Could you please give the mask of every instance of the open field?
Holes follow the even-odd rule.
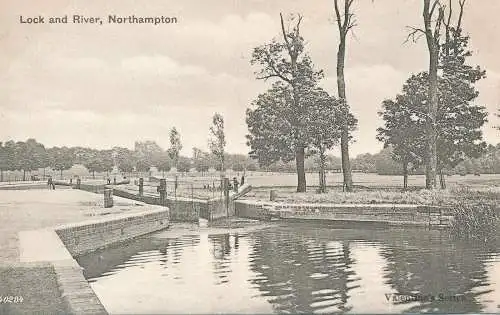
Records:
[[[454,191],[463,188],[485,191],[496,194],[500,188],[500,174],[486,174],[479,176],[470,175],[462,176],[458,175],[446,176],[448,189],[444,191],[414,193],[414,192],[401,193],[402,185],[402,176],[387,176],[368,173],[353,173],[353,180],[355,187],[354,193],[342,193],[342,173],[327,173],[328,194],[319,194],[315,192],[318,185],[318,175],[314,173],[306,173],[308,193],[299,194],[295,193],[295,189],[297,181],[296,174],[290,173],[247,172],[245,176],[245,182],[253,186],[253,190],[246,198],[268,199],[270,189],[276,190],[278,197],[277,201],[332,202],[354,202],[379,203],[384,201],[398,203],[419,203],[425,200],[435,205],[454,198]],[[167,194],[171,196],[188,197],[199,199],[210,199],[223,197],[220,188],[220,178],[218,172],[202,176],[198,173],[194,172],[186,174],[178,174],[177,189],[175,189],[175,173],[166,173],[167,185]],[[408,182],[410,191],[419,190],[424,187],[425,179],[424,175],[411,175]],[[91,177],[82,177],[82,184],[106,184],[108,176],[104,174],[96,174],[95,179]],[[144,192],[157,195],[156,188],[159,184],[158,180],[150,181],[148,176],[144,176]],[[125,187],[132,192],[138,192],[137,177],[131,177],[131,183]],[[225,175],[230,178],[236,177],[240,182],[242,173],[229,172]],[[111,181],[115,176],[118,182],[124,178],[120,175],[110,175]],[[156,178],[161,178],[163,174],[153,173]],[[0,187],[9,185],[8,182],[0,183]],[[64,179],[69,182],[69,178]]]
[[[295,193],[296,174],[262,173],[251,173],[246,175],[245,182],[253,186],[253,190],[245,197],[264,200],[269,198],[270,189],[277,191],[278,201],[329,202],[347,203],[351,202],[364,203],[379,203],[386,202],[419,204],[424,202],[428,204],[442,204],[454,199],[457,192],[469,189],[476,191],[482,191],[492,195],[500,194],[500,174],[476,176],[472,175],[462,176],[446,176],[448,190],[438,190],[434,192],[425,191],[415,192],[424,187],[425,176],[409,176],[409,192],[402,192],[402,178],[398,176],[384,176],[375,174],[353,173],[355,188],[353,193],[342,193],[342,175],[337,173],[327,175],[328,193],[324,194],[317,194],[318,176],[311,173],[307,173],[308,193]],[[182,197],[192,197],[198,199],[209,199],[222,197],[222,193],[219,188],[220,178],[213,176],[179,176],[177,190],[174,189],[174,176],[167,174],[167,194],[171,196],[176,195]],[[158,182],[145,180],[144,185],[144,193],[157,194],[156,189]],[[132,179],[131,184],[125,186],[131,191],[138,191],[136,179]],[[83,182],[105,183],[101,180],[91,180]],[[229,178],[242,174],[228,174]]]
[[[353,182],[355,186],[366,188],[402,188],[403,180],[402,176],[389,176],[370,173],[353,173]],[[246,181],[254,187],[291,187],[296,186],[297,180],[296,174],[287,174],[274,173],[270,174],[259,174],[247,176]],[[446,177],[447,184],[451,186],[456,185],[462,185],[478,187],[496,186],[500,187],[500,174],[486,174],[479,176],[469,175],[463,176],[455,175]],[[411,175],[408,180],[408,186],[411,188],[420,188],[425,186],[425,175]],[[342,186],[342,174],[338,173],[330,173],[326,175],[327,186]],[[306,173],[307,186],[317,187],[319,182],[317,173]]]
[[[391,189],[356,189],[352,192],[344,192],[338,187],[329,189],[327,193],[321,194],[317,193],[313,190],[303,193],[298,193],[292,188],[280,188],[275,190],[276,194],[274,201],[286,203],[334,203],[339,204],[346,203],[369,204],[384,204],[388,203],[395,204],[439,205],[453,205],[457,200],[464,199],[470,201],[486,201],[494,203],[500,203],[500,187],[484,188],[457,187],[441,190],[430,191],[423,189],[403,192],[403,191]],[[259,188],[252,191],[244,197],[246,199],[269,200],[271,188]]]
[[[317,174],[308,174],[308,191],[304,193],[296,193],[295,188],[296,178],[291,175],[280,175],[249,178],[248,182],[255,188],[245,197],[250,199],[269,200],[270,189],[276,190],[277,195],[276,202],[313,202],[356,203],[380,203],[413,204],[444,205],[451,204],[459,197],[470,197],[493,200],[500,200],[500,174],[476,176],[472,175],[462,176],[446,176],[447,189],[432,191],[423,190],[426,178],[422,175],[409,176],[409,191],[402,192],[402,176],[384,176],[375,174],[353,173],[353,179],[355,187],[353,192],[347,193],[342,191],[342,174],[327,174],[328,193],[323,194],[316,193],[318,182]]]
[[[246,178],[251,185],[255,187],[270,186],[296,186],[297,177],[295,173],[286,173],[254,172],[246,171]],[[402,186],[402,176],[392,176],[380,175],[373,173],[353,173],[353,181],[355,185],[369,187],[398,187]],[[110,174],[104,173],[95,173],[94,177],[82,165],[75,165],[69,170],[63,172],[62,180],[68,180],[77,176],[87,183],[89,182],[104,183],[108,177],[112,182],[115,176],[118,182],[123,179],[121,174],[115,173]],[[455,175],[446,177],[447,182],[451,184],[480,185],[500,186],[500,174],[483,174],[477,177],[471,174],[465,176]],[[186,184],[195,183],[207,183],[217,182],[220,177],[219,172],[208,172],[203,174],[196,172],[188,172],[190,173],[178,175],[179,183],[185,182]],[[327,173],[327,185],[337,186],[342,184],[342,173]],[[425,180],[423,175],[410,175],[408,183],[410,187],[423,187]],[[22,172],[4,172],[4,181],[22,181]],[[318,173],[306,173],[307,182],[308,186],[318,186]],[[60,172],[55,172],[47,169],[44,175],[52,175],[54,179],[61,180]],[[230,179],[234,177],[240,178],[243,172],[234,172],[229,170],[226,174]],[[170,171],[164,174],[168,181],[173,181],[175,174]],[[161,179],[164,175],[160,172],[152,171],[151,175]],[[32,173],[43,177],[44,172],[40,170]],[[138,178],[139,174],[127,174],[131,178]],[[145,179],[149,177],[149,174],[142,174]],[[29,180],[29,173],[27,177]]]

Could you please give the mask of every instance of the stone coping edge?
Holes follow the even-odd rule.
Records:
[[[245,204],[263,206],[280,207],[284,208],[289,207],[306,207],[329,208],[340,207],[347,208],[405,208],[409,209],[446,208],[450,208],[446,206],[432,205],[409,204],[387,203],[371,204],[351,203],[311,203],[288,203],[271,201],[251,200],[245,200],[241,199],[234,202]]]
[[[6,267],[21,268],[25,267],[32,268],[53,266],[56,275],[59,288],[63,299],[68,309],[71,314],[108,314],[101,302],[84,277],[82,268],[69,252],[65,245],[57,233],[57,231],[73,228],[106,223],[127,218],[139,217],[145,215],[169,211],[168,208],[157,206],[151,206],[150,210],[138,212],[116,215],[112,217],[87,220],[75,223],[64,224],[42,229],[26,231],[21,231],[18,233],[19,243],[19,262],[2,264],[2,267]]]
[[[100,224],[105,223],[112,221],[142,216],[150,214],[159,213],[169,210],[164,207],[152,205],[146,205],[153,208],[152,209],[139,212],[118,214],[114,214],[110,217],[102,216],[101,218],[91,219],[86,220],[74,223],[63,224],[52,227],[53,231],[58,231],[66,229],[84,226],[96,224]],[[140,206],[145,206],[144,204]]]
[[[428,228],[429,224],[426,222],[404,221],[393,221],[379,220],[357,219],[345,219],[323,218],[299,217],[289,217],[281,219],[286,222],[307,223],[318,223],[327,225],[344,224],[355,224],[364,225],[383,226],[398,227],[396,226],[415,227],[423,227]],[[446,228],[446,226],[437,224],[436,223],[435,227],[439,227]]]

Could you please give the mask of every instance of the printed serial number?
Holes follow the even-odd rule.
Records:
[[[0,294],[0,304],[7,303],[22,303],[24,300],[22,296],[1,296]]]

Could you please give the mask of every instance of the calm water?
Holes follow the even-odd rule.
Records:
[[[500,312],[500,265],[499,244],[489,244],[489,248],[481,245],[450,240],[445,232],[418,230],[335,229],[305,225],[287,225],[245,232],[222,234],[201,233],[173,237],[160,233],[137,240],[131,243],[80,258],[79,262],[85,269],[86,277],[109,313],[325,313],[340,312],[363,313],[442,312],[450,313],[465,312]]]

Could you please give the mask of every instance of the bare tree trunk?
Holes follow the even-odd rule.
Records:
[[[62,181],[63,177],[63,171],[61,168],[60,173],[60,178]]]
[[[26,181],[26,170],[23,169],[23,181]]]
[[[305,157],[305,149],[304,147],[300,147],[296,149],[296,161],[297,177],[298,181],[297,188],[297,192],[306,192],[306,186],[305,167],[304,163]]]
[[[338,95],[343,105],[344,118],[342,123],[341,138],[341,153],[343,176],[343,188],[348,192],[352,191],[352,174],[349,156],[349,130],[348,121],[349,107],[347,102],[345,84],[344,68],[345,66],[346,40],[346,36],[350,28],[354,26],[351,13],[349,11],[353,0],[345,0],[344,13],[343,22],[338,6],[338,0],[335,0],[335,8],[340,38],[337,55],[337,79]]]
[[[443,8],[439,5],[439,0],[434,0],[432,7],[431,0],[424,0],[424,8],[423,15],[425,27],[425,32],[429,55],[429,75],[428,98],[426,126],[427,155],[426,164],[426,189],[435,189],[437,186],[436,180],[437,166],[437,149],[436,145],[437,141],[436,124],[438,105],[438,68],[440,44],[439,43],[439,33],[444,16]],[[435,20],[434,30],[432,29],[433,13],[438,8],[438,16]]]
[[[287,82],[292,86],[293,94],[293,103],[295,109],[298,110],[301,108],[299,90],[299,80],[300,80],[297,67],[297,61],[299,53],[293,42],[290,41],[285,30],[284,22],[282,14],[280,12],[280,19],[283,39],[284,39],[290,57],[291,67],[291,79]],[[296,168],[298,180],[297,185],[297,192],[306,192],[306,181],[304,164],[305,154],[305,149],[301,138],[301,123],[300,121],[295,125],[298,125],[298,131],[295,136],[298,143],[296,146]],[[299,38],[299,30],[302,17],[299,16],[295,29],[295,38]]]
[[[431,56],[429,72],[429,86],[428,99],[429,99],[428,106],[428,115],[426,125],[427,149],[426,181],[426,189],[434,189],[437,185],[436,181],[437,159],[437,136],[435,128],[435,123],[437,115],[438,95],[437,88],[438,90],[437,71],[437,52],[431,52]]]
[[[222,174],[226,175],[225,174],[225,164],[224,157],[224,153],[222,153],[221,160],[221,170]]]
[[[446,189],[446,180],[444,175],[443,172],[442,168],[440,168],[439,171],[440,185],[441,189]]]
[[[405,192],[408,188],[408,163],[405,159],[403,162],[403,177],[404,181],[403,185],[403,189]]]
[[[342,165],[344,184],[346,191],[352,191],[352,174],[349,156],[349,132],[347,122],[348,107],[346,99],[345,86],[344,69],[345,43],[343,46],[343,51],[339,48],[337,71],[338,89],[339,97],[344,103],[345,109],[344,107],[345,116],[344,123],[342,127],[341,136],[341,153]]]
[[[324,152],[324,150],[322,149],[319,154],[320,161],[319,166],[320,166],[319,175],[319,192],[321,193],[325,193],[326,191],[326,177],[325,170],[326,158]]]

